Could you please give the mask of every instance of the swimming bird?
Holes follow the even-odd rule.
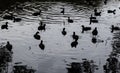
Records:
[[[119,27],[113,25],[112,24],[111,29],[112,34],[115,30],[116,31],[120,30],[120,27]]]
[[[72,49],[74,46],[76,48],[78,44],[77,40],[74,40],[71,44]]]
[[[98,31],[96,26],[95,28],[92,32],[93,37],[94,36],[98,35]]]
[[[31,15],[36,16],[37,16],[41,14],[41,10],[37,11],[39,12],[35,12]]]
[[[96,19],[96,17],[93,17],[91,13],[90,21],[91,20]]]
[[[8,22],[6,22],[5,25],[3,25],[2,24],[1,29],[8,29]]]
[[[23,19],[19,18],[14,17],[13,20],[13,22],[19,22]]]
[[[65,30],[65,28],[63,28],[62,34],[65,36],[67,33]]]
[[[112,13],[115,14],[116,10],[116,9],[112,10],[108,10],[108,13]]]
[[[93,42],[91,43],[95,43],[93,44],[97,43],[97,40],[94,36],[91,41]]]
[[[3,19],[12,20],[13,20],[14,17],[13,14],[7,14],[9,15],[5,15],[4,14]]]
[[[78,40],[79,38],[78,34],[77,36],[75,32],[74,31],[72,37],[74,40]]]
[[[39,26],[38,29],[39,30],[44,30],[45,32],[46,28],[45,29],[46,25],[47,24],[43,24]]]
[[[94,15],[97,16],[101,16],[101,12],[98,12],[96,8],[94,10]]]
[[[90,19],[90,24],[93,23],[98,23],[98,20],[96,19]]]
[[[65,8],[60,8],[63,10],[59,13],[62,13],[64,16],[65,10]]]
[[[34,34],[34,38],[38,40],[40,40],[40,36],[39,34],[38,36],[39,32],[37,32]]]
[[[104,4],[106,5],[108,0],[104,0]]]
[[[41,40],[41,44],[40,42],[39,46],[43,51],[45,49],[45,45],[43,44],[43,40]]]
[[[6,45],[7,51],[8,49],[11,53],[12,49],[12,46],[9,42],[8,40]]]
[[[73,22],[72,18],[71,20],[69,16],[68,19],[68,23],[73,23]]]
[[[91,27],[85,27],[84,25],[80,26],[82,27],[82,33],[84,33],[84,31],[88,31],[91,30]]]

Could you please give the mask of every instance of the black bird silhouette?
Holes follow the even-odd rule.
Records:
[[[96,18],[97,17],[93,17],[91,13],[90,21],[91,20],[95,20]]]
[[[74,46],[76,48],[78,44],[77,40],[74,40],[71,44],[72,49]]]
[[[91,27],[85,27],[83,24],[82,27],[82,33],[84,33],[84,31],[88,31],[91,30]]]
[[[7,14],[9,15],[5,15],[4,14],[3,19],[12,20],[13,20],[14,17],[13,14]]]
[[[97,40],[94,36],[91,41],[93,42],[91,43],[95,43],[93,44],[97,43]]]
[[[94,36],[98,35],[98,31],[96,26],[95,28],[92,32],[93,36]]]
[[[39,10],[39,11],[32,14],[33,16],[37,16],[41,14],[41,10]]]
[[[62,13],[64,16],[65,10],[65,8],[60,8],[63,10],[59,13]]]
[[[46,24],[41,23],[39,27],[38,26],[38,30],[44,30],[45,31],[46,30],[45,26],[46,28]]]
[[[101,16],[101,12],[98,12],[96,8],[94,10],[94,15],[97,16]]]
[[[3,25],[2,24],[1,29],[8,29],[8,22],[6,22],[5,25]]]
[[[38,36],[39,32],[37,32],[34,34],[34,38],[38,40],[40,40],[40,36],[39,34]]]
[[[14,22],[19,22],[23,19],[19,18],[15,18],[14,16],[13,21]]]
[[[6,45],[7,51],[8,49],[11,53],[12,49],[12,46],[9,42],[8,40]]]
[[[72,18],[71,20],[69,16],[68,19],[68,23],[73,23],[73,22]]]
[[[79,38],[78,34],[77,36],[75,32],[74,31],[72,37],[74,40],[78,40]]]
[[[104,0],[104,4],[106,5],[107,4],[107,0]]]
[[[98,23],[98,20],[96,19],[90,19],[90,24],[93,23]]]
[[[111,29],[112,34],[115,30],[116,31],[120,30],[120,27],[119,27],[113,25],[112,24]]]
[[[62,34],[65,36],[67,33],[65,30],[65,28],[63,28]]]
[[[108,14],[109,13],[117,14],[115,13],[116,11],[116,9],[112,10],[108,10]]]
[[[41,44],[40,42],[39,46],[43,51],[45,49],[45,45],[43,44],[43,40],[41,40]]]

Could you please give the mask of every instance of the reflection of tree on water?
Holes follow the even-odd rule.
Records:
[[[14,65],[13,69],[13,73],[35,73],[35,70],[31,68],[28,68],[27,65]]]
[[[8,51],[10,50],[5,47],[7,46],[0,46],[0,73],[10,73],[11,71],[8,70],[10,66],[9,67],[9,63],[13,62],[12,61],[12,51]],[[28,68],[27,65],[20,65],[17,63],[14,64],[16,65],[13,65],[12,69],[13,67],[12,72],[12,73],[35,73],[35,70],[31,68]]]
[[[120,50],[120,37],[119,39],[120,35],[120,32],[115,32],[114,34],[113,41],[114,39],[112,46],[113,49],[109,56],[106,60],[106,63],[107,64],[103,65],[104,73],[120,73],[120,62],[118,58],[119,58]]]
[[[75,62],[72,62],[70,66],[72,67],[68,68],[67,67],[68,73],[94,73],[96,69],[97,71],[97,68],[98,70],[97,65],[95,65],[93,60],[90,60],[90,61],[86,59],[84,59],[83,62],[79,63]]]
[[[8,69],[7,71],[8,67],[8,63],[12,61],[12,53],[5,48],[6,47],[0,46],[0,73],[7,73]]]
[[[115,56],[110,56],[107,60],[106,58],[106,63],[103,67],[105,73],[111,73],[109,72],[114,73],[118,73],[120,67],[119,66],[120,62],[118,60]]]

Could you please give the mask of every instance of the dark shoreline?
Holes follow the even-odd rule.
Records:
[[[17,2],[23,3],[29,1],[29,2],[36,1],[42,1],[40,2],[51,1],[51,2],[55,1],[58,2],[56,1],[68,2],[80,4],[84,4],[89,5],[95,7],[102,3],[102,0],[95,0],[97,1],[91,0],[78,0],[80,1],[76,0],[78,1],[72,0],[0,0],[0,9],[1,11],[6,9],[9,8],[11,8],[9,7]]]

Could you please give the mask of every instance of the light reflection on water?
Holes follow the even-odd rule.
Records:
[[[78,5],[74,5],[69,3],[63,3],[59,2],[53,3],[43,3],[37,2],[33,3],[29,3],[25,2],[27,3],[21,4],[24,8],[22,11],[17,9],[13,9],[12,12],[17,16],[22,18],[22,21],[20,22],[13,23],[13,21],[8,20],[4,20],[0,22],[0,25],[4,24],[7,21],[9,22],[9,30],[1,30],[0,33],[0,43],[5,42],[8,40],[13,44],[13,53],[14,51],[13,58],[13,63],[21,61],[24,64],[26,64],[33,67],[33,68],[37,70],[36,73],[49,73],[47,72],[54,73],[67,73],[66,64],[69,64],[73,62],[82,62],[82,58],[86,58],[89,60],[94,60],[95,62],[98,66],[99,70],[95,71],[95,73],[103,73],[102,67],[108,57],[108,56],[112,50],[111,42],[112,40],[113,35],[110,31],[111,24],[115,24],[119,23],[119,10],[118,8],[120,3],[116,2],[113,3],[110,1],[108,5],[104,5],[100,7],[98,7],[101,12],[102,10],[102,16],[96,18],[100,21],[98,22],[100,23],[96,24],[89,25],[89,18],[90,16],[93,12],[94,8],[89,8],[85,6]],[[91,31],[86,32],[82,34],[81,30],[82,32],[81,25],[91,26],[92,30],[96,27],[97,27],[99,32],[97,38],[101,40],[105,41],[102,43],[93,44],[91,41],[92,37]],[[40,49],[38,45],[39,45],[40,41],[39,40],[35,40],[33,36],[38,30],[37,30],[40,21],[42,21],[47,24],[45,33],[44,31],[39,31],[40,33],[41,38],[43,41],[45,45],[45,49],[44,51]],[[72,38],[73,31],[75,31],[77,35],[79,35],[78,45],[77,48],[71,48],[70,43],[73,41]],[[113,8],[117,9],[116,14],[117,15],[107,14],[107,10],[110,9],[115,9]],[[40,9],[42,10],[42,14],[39,16],[32,16],[32,13],[39,10]],[[64,27],[66,28],[67,34],[66,36],[62,36],[61,32]],[[68,23],[67,21],[67,17],[71,17],[74,21],[74,23]],[[63,7],[65,8],[65,15],[60,14],[61,9],[59,9]]]

